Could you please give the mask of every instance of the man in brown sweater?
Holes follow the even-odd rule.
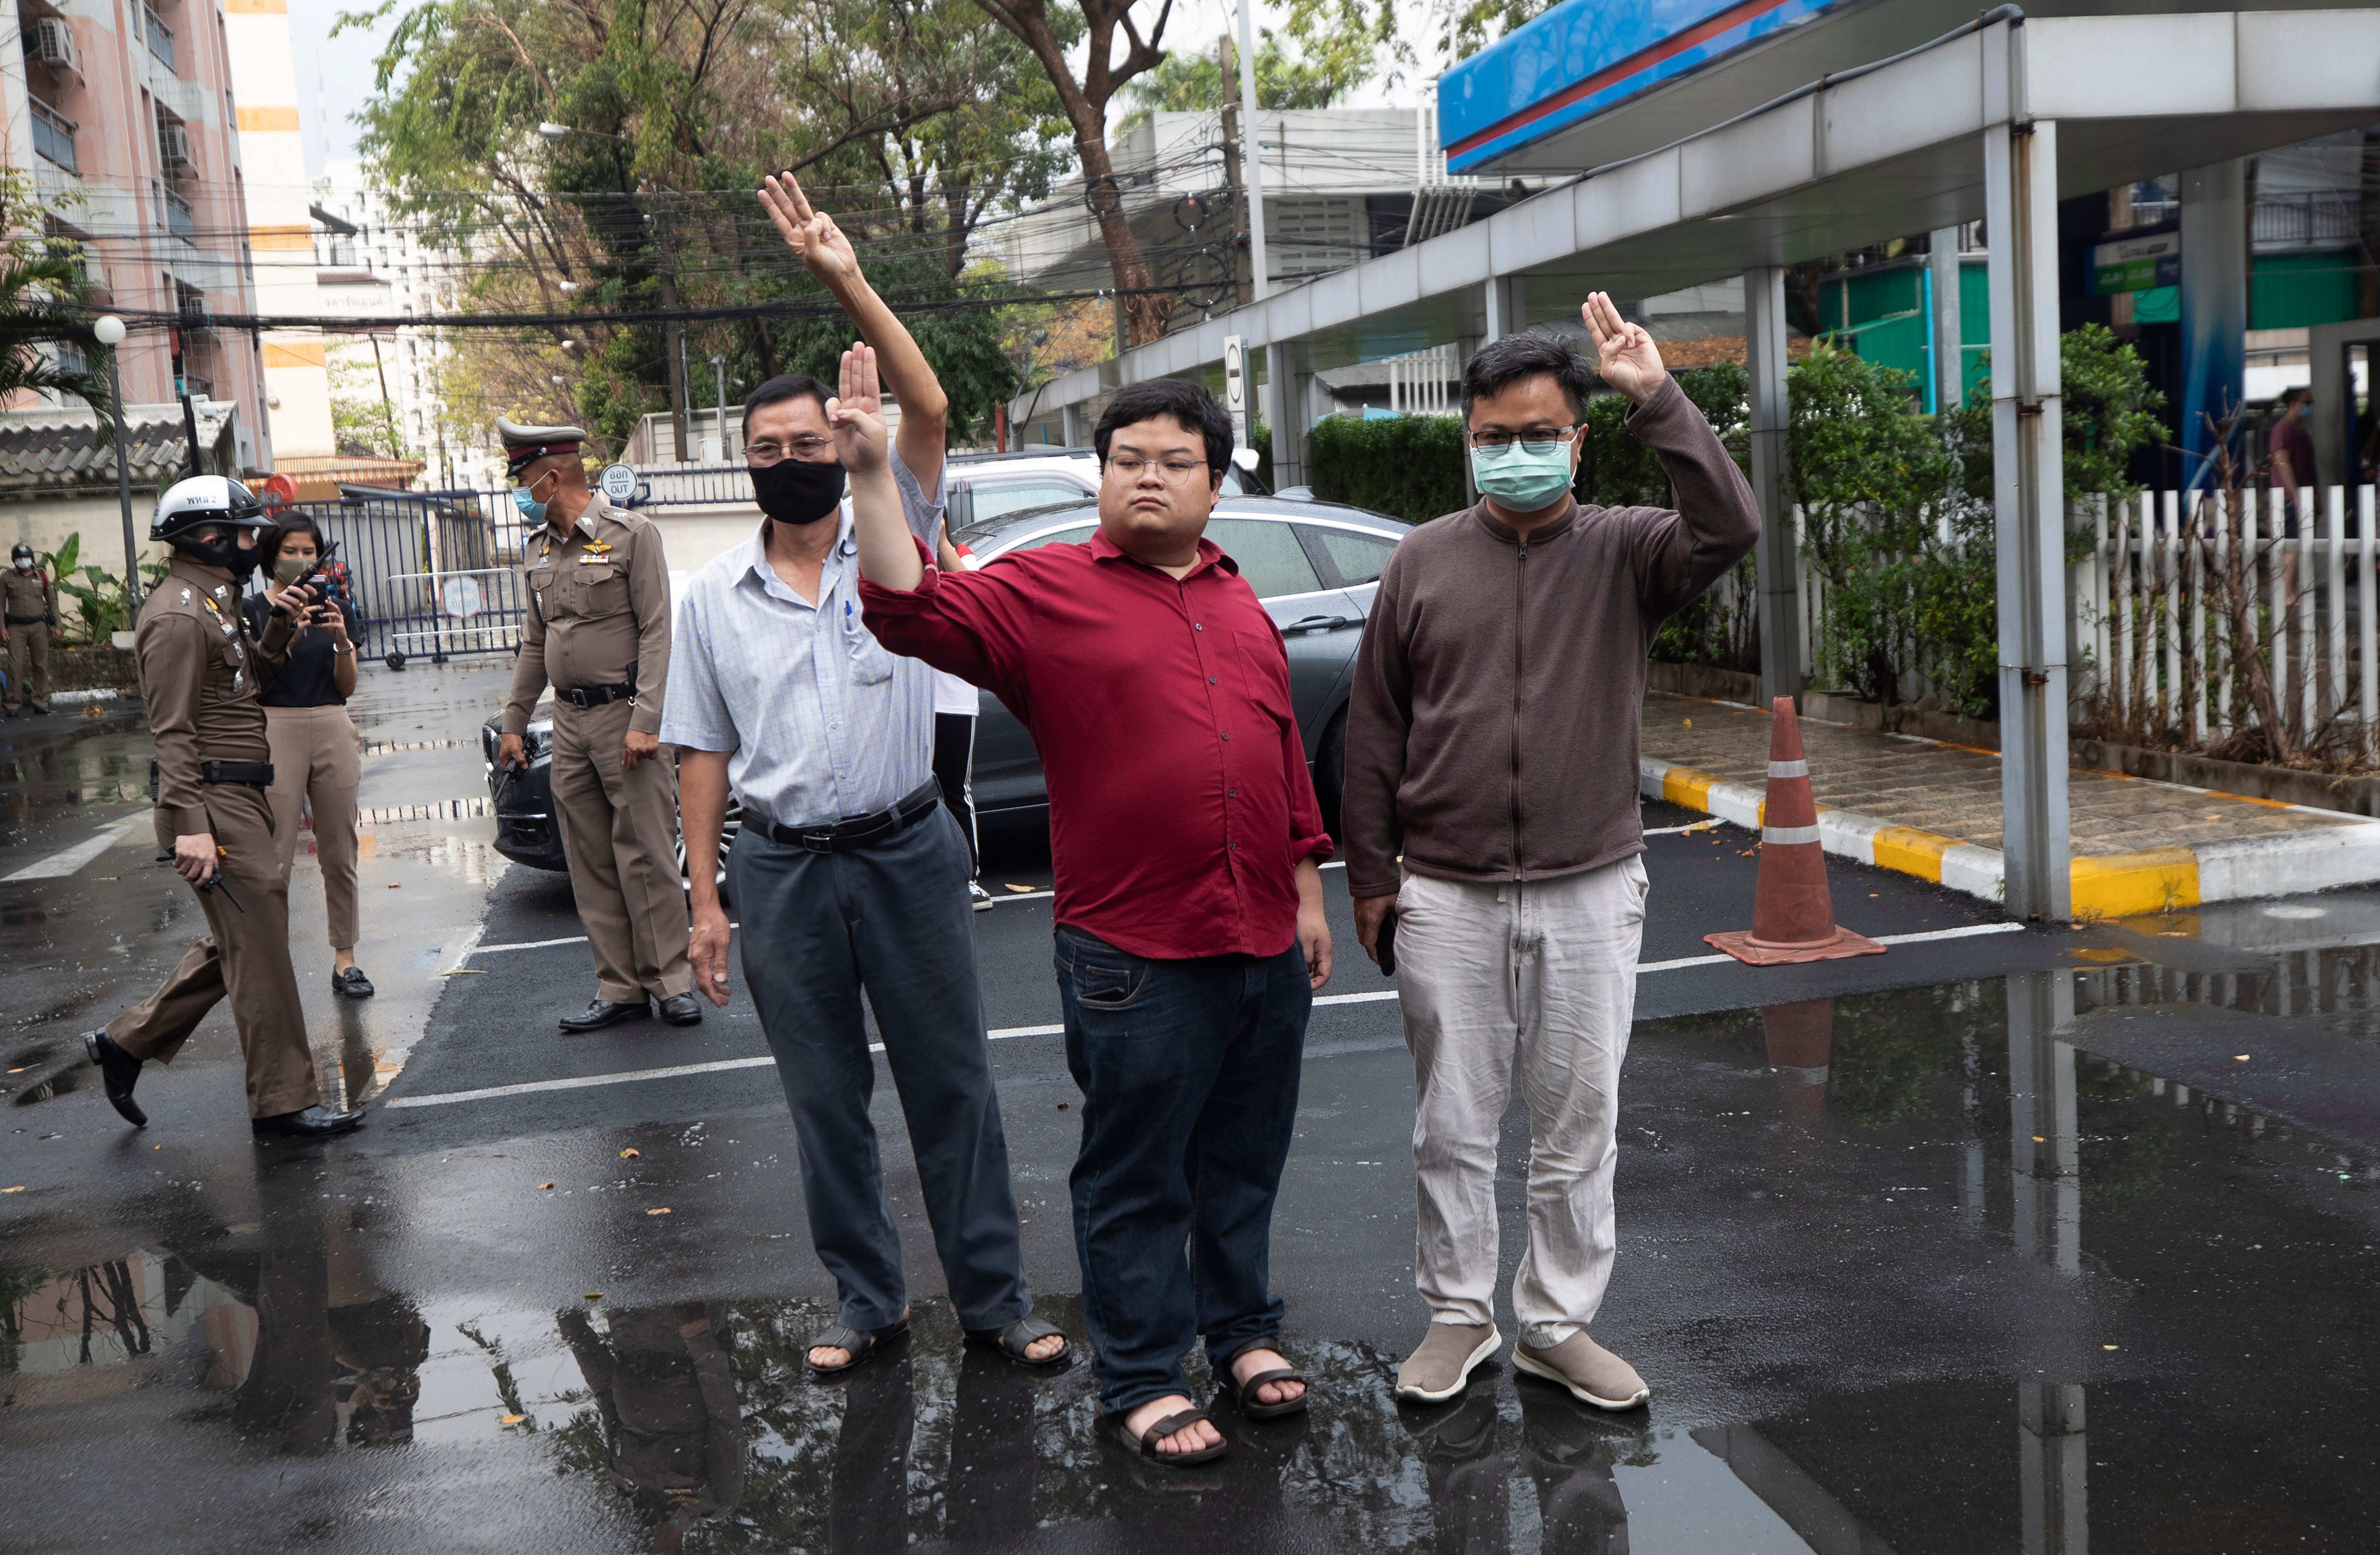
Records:
[[[1399,1395],[1423,1403],[1451,1399],[1501,1342],[1492,1314],[1499,1253],[1495,1187],[1498,1128],[1517,1075],[1533,1116],[1525,1252],[1513,1282],[1517,1366],[1601,1408],[1629,1409],[1650,1395],[1635,1370],[1588,1337],[1615,1256],[1612,1202],[1617,1083],[1631,1023],[1646,883],[1636,795],[1645,656],[1658,626],[1732,566],[1755,542],[1759,521],[1750,488],[1709,425],[1667,374],[1653,341],[1598,292],[1582,309],[1605,382],[1633,402],[1626,425],[1658,454],[1679,508],[1582,508],[1569,494],[1579,459],[1578,431],[1597,371],[1566,337],[1533,332],[1495,341],[1465,366],[1464,410],[1481,504],[1410,533],[1383,573],[1358,659],[1348,733],[1342,828],[1358,939],[1377,962],[1383,923],[1394,917],[1394,968],[1416,1075],[1417,1284],[1432,1313],[1428,1335],[1399,1372]]]

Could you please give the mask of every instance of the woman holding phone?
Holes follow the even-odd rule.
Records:
[[[270,797],[284,877],[294,864],[302,801],[310,800],[325,893],[329,939],[334,952],[333,992],[350,998],[369,998],[375,988],[356,963],[354,949],[358,937],[357,803],[359,780],[359,735],[345,707],[358,682],[351,604],[337,591],[307,606],[294,599],[296,585],[317,570],[326,547],[312,518],[292,514],[264,540],[273,581],[267,590],[246,602],[251,625],[260,634],[271,611],[289,606],[302,610],[301,628],[291,640],[286,671],[261,697],[274,771]]]

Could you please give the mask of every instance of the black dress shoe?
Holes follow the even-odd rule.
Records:
[[[336,1112],[318,1104],[297,1112],[252,1119],[252,1131],[257,1136],[307,1139],[325,1138],[352,1132],[362,1125],[366,1116],[362,1111]]]
[[[598,999],[592,1002],[584,1013],[561,1018],[558,1023],[560,1029],[570,1034],[590,1032],[625,1022],[647,1018],[650,1013],[650,1002],[641,998],[632,1002],[617,1002]]]
[[[359,1000],[372,997],[375,991],[373,985],[358,967],[351,966],[343,972],[334,972],[331,981],[334,994]]]
[[[682,1027],[699,1024],[703,1017],[701,1006],[696,995],[689,991],[661,1000],[659,1008],[662,1018],[669,1025]]]
[[[90,1060],[103,1070],[104,1090],[107,1099],[122,1117],[136,1127],[145,1127],[148,1120],[144,1111],[133,1100],[133,1090],[143,1062],[124,1051],[102,1028],[84,1034],[83,1041]]]

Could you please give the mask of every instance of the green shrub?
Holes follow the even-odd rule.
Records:
[[[1462,423],[1453,416],[1402,416],[1366,420],[1331,417],[1318,422],[1310,435],[1311,487],[1318,500],[1349,504],[1419,524],[1466,507]]]

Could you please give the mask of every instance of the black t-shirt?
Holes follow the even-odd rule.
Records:
[[[306,708],[344,704],[345,699],[337,692],[334,676],[334,655],[329,632],[311,626],[298,634],[291,645],[285,672],[259,697],[264,707]],[[251,595],[244,603],[251,637],[261,637],[271,617],[271,607],[262,595]],[[336,601],[346,619],[351,641],[355,631],[355,612],[343,601]]]

